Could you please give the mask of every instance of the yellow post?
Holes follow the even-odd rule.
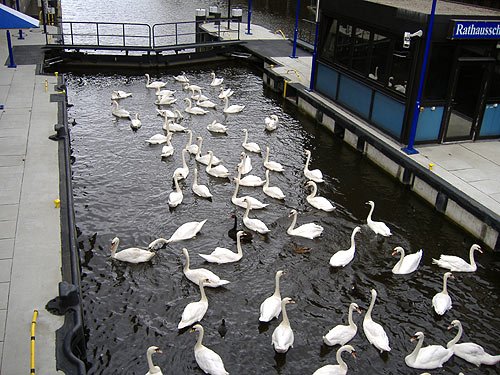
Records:
[[[33,312],[30,334],[31,336],[30,357],[30,372],[31,374],[35,374],[36,369],[35,368],[35,339],[36,323],[38,315],[38,310],[35,309]]]
[[[285,78],[284,83],[283,98],[286,98],[286,94],[288,81],[287,81]]]
[[[49,80],[45,79],[45,85],[44,83],[45,88],[45,92],[48,92],[48,81]]]
[[[56,200],[55,198],[53,202],[54,202],[55,209],[56,208],[60,208],[60,199],[58,198]]]

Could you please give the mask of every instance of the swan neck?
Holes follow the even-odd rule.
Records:
[[[470,265],[473,267],[477,266],[476,265],[474,255],[474,248],[471,248],[470,251],[469,255],[470,261]]]
[[[249,202],[246,202],[246,208],[244,216],[244,218],[245,216],[248,220],[249,216],[248,217],[250,210],[251,209],[250,204]],[[234,195],[235,197],[236,195],[236,191]]]
[[[305,165],[304,170],[308,170],[309,168],[309,164],[311,155],[309,151],[307,154],[306,162]]]
[[[296,224],[297,220],[297,213],[294,213],[292,216],[292,221],[288,229],[289,231],[293,230]]]
[[[372,214],[374,210],[374,205],[370,205],[371,208],[370,209],[369,213],[367,217],[367,221],[371,221],[372,219]]]
[[[463,329],[461,325],[458,325],[458,331],[456,335],[452,340],[447,343],[447,348],[449,348],[455,345],[460,339],[463,333]]]
[[[182,158],[183,168],[188,168],[185,157],[185,150],[182,150]]]
[[[192,141],[192,132],[189,132],[188,139],[186,146],[187,147],[189,147],[191,145]]]
[[[119,241],[115,242],[117,243],[112,244],[111,249],[111,257],[114,258],[119,244]]]
[[[184,273],[185,272],[189,271],[190,267],[190,259],[188,254],[186,251],[185,256],[185,263],[183,271],[184,269]]]
[[[372,296],[371,301],[369,307],[365,316],[365,318],[372,319],[371,316],[372,311],[375,303],[376,297],[374,296]]]
[[[204,334],[204,330],[203,327],[200,326],[200,329],[197,341],[195,345],[195,347],[200,348],[202,346],[202,342]]]
[[[208,161],[207,169],[211,169],[212,168],[212,164],[213,154],[211,153],[209,153],[209,163]]]
[[[224,108],[224,110],[227,110],[229,102],[228,103],[228,99],[226,95],[224,98],[225,105]]]
[[[194,179],[193,184],[198,185],[198,172],[197,168],[195,168],[194,173]]]
[[[447,294],[448,293],[447,290],[447,281],[449,276],[447,275],[446,274],[443,278],[443,290],[442,292]]]
[[[352,231],[354,232],[351,235],[351,249],[355,249],[355,236],[357,232],[356,231]]]
[[[400,258],[398,262],[397,262],[395,266],[398,270],[399,268],[400,267],[401,267],[404,260],[405,255],[404,250],[402,251],[400,251]]]
[[[275,277],[275,290],[273,295],[281,299],[280,286],[280,279],[281,275],[277,274]]]
[[[181,191],[180,187],[178,183],[178,179],[177,175],[175,176],[174,177],[174,182],[177,194],[178,193],[182,192]]]
[[[153,374],[155,370],[155,365],[153,364],[152,357],[152,352],[148,351],[147,354],[147,361],[149,369],[149,373]]]
[[[269,160],[269,148],[266,148],[266,154],[265,158],[264,163],[267,163]]]
[[[269,176],[269,172],[267,169],[265,175],[266,178],[264,186],[264,188],[268,188],[269,186],[269,180],[270,180]]]
[[[342,350],[342,351],[339,349],[336,354],[336,359],[341,369],[345,370],[347,369],[347,365],[343,359],[342,357],[342,353],[346,350]]]
[[[282,313],[283,317],[282,324],[289,326],[290,325],[286,309],[286,304],[284,303],[282,303]]]
[[[236,199],[239,189],[239,180],[236,180],[235,183],[235,189],[233,193],[233,198]],[[239,178],[241,178],[241,173],[239,173]]]
[[[314,198],[316,196],[317,192],[317,188],[316,184],[312,184],[309,186],[312,186],[312,191],[309,195],[309,198]]]
[[[243,255],[241,243],[241,236],[238,236],[237,234],[237,252],[239,256],[242,256]]]
[[[417,358],[419,350],[420,350],[423,344],[423,341],[424,337],[422,336],[420,336],[418,340],[417,344],[413,351],[409,356],[415,359]]]
[[[356,326],[353,319],[353,314],[354,306],[350,306],[348,314],[348,321],[349,325],[351,328],[355,328]]]
[[[246,131],[244,132],[245,134],[243,143],[246,144],[248,139],[248,132]]]
[[[203,283],[204,282],[200,283],[199,288],[200,288],[201,300],[199,301],[207,302],[207,299]]]

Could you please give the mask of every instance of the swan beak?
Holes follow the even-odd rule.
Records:
[[[397,251],[393,251],[391,255],[394,256],[398,254],[398,252]]]
[[[358,307],[359,308],[355,308],[355,312],[356,310],[360,315],[362,312],[362,310]]]
[[[481,253],[483,253],[482,249],[481,249],[479,246],[477,250]]]
[[[417,340],[417,337],[415,336],[411,336],[410,341],[413,342]]]
[[[154,351],[157,353],[163,353],[161,349],[158,348]]]
[[[455,279],[455,277],[452,273],[449,277],[451,279]]]
[[[351,353],[351,355],[355,358],[357,358],[356,351],[353,350]]]
[[[446,328],[449,330],[453,329],[455,327],[452,325],[450,325]]]

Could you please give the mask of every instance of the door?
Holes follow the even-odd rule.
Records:
[[[478,125],[481,105],[485,91],[485,79],[487,71],[487,64],[482,61],[459,61],[455,72],[450,106],[448,123],[445,131],[444,142],[463,140],[473,140],[476,128]]]

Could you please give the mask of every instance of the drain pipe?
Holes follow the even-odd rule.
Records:
[[[420,109],[420,106],[425,77],[428,60],[429,53],[434,22],[436,5],[437,0],[433,0],[431,12],[427,32],[426,41],[422,65],[419,84],[418,91],[413,114],[408,145],[402,149],[406,154],[411,155],[419,153],[414,147],[414,145]]]

